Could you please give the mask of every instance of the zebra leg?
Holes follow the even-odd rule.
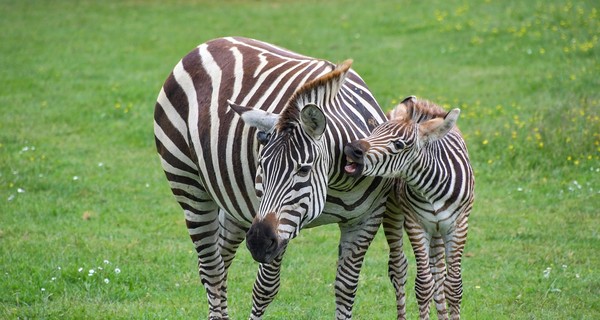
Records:
[[[242,226],[227,215],[222,209],[219,215],[220,227],[220,236],[219,243],[220,251],[223,261],[223,278],[221,288],[221,299],[220,306],[222,319],[229,319],[227,301],[227,284],[228,270],[233,260],[241,242],[244,240],[247,229]]]
[[[382,215],[385,207],[383,206],[369,218],[356,225],[348,226],[340,226],[341,236],[339,247],[339,252],[335,285],[336,307],[336,319],[352,319],[352,309],[358,284],[359,275],[367,249],[375,236],[382,221]]]
[[[444,293],[444,286],[446,270],[445,265],[445,258],[444,254],[445,250],[444,242],[440,235],[436,235],[431,239],[430,250],[430,268],[435,282],[433,299],[437,310],[438,318],[440,320],[448,318],[448,312],[446,306],[446,301]]]
[[[186,222],[190,236],[195,246],[198,258],[198,264],[200,279],[206,291],[209,305],[209,319],[212,320],[222,319],[221,308],[221,289],[223,282],[224,266],[218,243],[219,237],[219,228],[218,209],[208,212],[197,214],[186,211]]]
[[[402,320],[406,319],[406,298],[405,287],[407,276],[407,271],[408,265],[406,257],[403,251],[403,233],[404,215],[400,213],[398,207],[394,205],[394,197],[389,197],[388,200],[387,210],[383,220],[383,226],[384,232],[389,248],[388,275],[396,292],[397,308],[397,319]]]
[[[280,277],[281,263],[284,252],[283,252],[270,264],[260,264],[256,280],[255,281],[252,293],[253,304],[250,319],[253,320],[261,320],[268,305],[273,301],[279,290],[280,286]]]
[[[419,305],[420,319],[429,319],[430,304],[433,296],[435,282],[430,268],[429,253],[431,237],[417,220],[419,219],[407,214],[405,222],[405,228],[414,252],[417,265],[417,275],[415,281],[415,291],[417,300]]]
[[[461,268],[461,264],[464,247],[466,243],[468,224],[468,213],[458,218],[455,229],[446,240],[447,277],[445,284],[445,292],[448,302],[450,310],[450,317],[452,320],[456,320],[460,319],[460,307],[462,299],[463,290]]]
[[[220,230],[218,207],[200,183],[188,178],[198,173],[192,173],[170,166],[163,161],[171,189],[176,199],[184,211],[185,220],[188,231],[198,256],[198,270],[201,281],[206,291],[209,308],[209,319],[221,319],[221,289],[223,278],[223,262],[218,243]]]

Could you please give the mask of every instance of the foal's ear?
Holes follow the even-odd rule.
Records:
[[[387,114],[389,120],[393,120],[395,119],[402,120],[406,120],[412,118],[412,111],[417,102],[417,98],[414,96],[408,96],[399,104],[392,110]]]
[[[460,113],[460,109],[456,108],[446,114],[445,118],[437,118],[429,120],[419,124],[419,143],[424,144],[436,141],[444,137],[455,125],[458,119]]]

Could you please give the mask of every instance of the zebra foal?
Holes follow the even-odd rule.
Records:
[[[228,319],[227,304],[227,272],[243,239],[253,258],[260,264],[253,290],[250,319],[260,319],[279,290],[281,261],[288,243],[303,229],[336,222],[341,232],[335,288],[337,319],[350,319],[360,271],[365,253],[381,222],[393,180],[379,177],[352,177],[344,174],[345,158],[343,150],[346,143],[367,136],[374,127],[385,120],[385,116],[363,81],[351,68],[351,60],[337,66],[327,61],[307,57],[257,40],[238,37],[230,37],[212,40],[197,47],[177,64],[163,85],[156,102],[154,128],[157,150],[172,191],[184,212],[187,228],[197,251],[199,274],[208,297],[209,319]],[[395,254],[400,260],[405,257],[401,251]]]
[[[451,319],[459,319],[462,289],[461,261],[467,235],[468,217],[472,208],[474,196],[474,178],[465,142],[455,125],[460,112],[459,108],[448,112],[431,102],[408,97],[390,113],[390,120],[374,129],[370,136],[349,143],[345,149],[348,159],[347,172],[354,175],[397,177],[393,193],[404,215],[404,226],[413,248],[417,262],[417,273],[415,288],[421,319],[429,319],[429,307],[432,297],[435,302],[439,319],[447,319],[446,299]]]

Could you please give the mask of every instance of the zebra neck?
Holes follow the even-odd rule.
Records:
[[[448,165],[448,163],[440,160],[439,152],[424,152],[421,157],[419,157],[409,169],[405,178],[406,187],[410,190],[412,194],[417,195],[421,198],[426,199],[432,198],[441,188],[445,188],[446,185],[451,182]]]

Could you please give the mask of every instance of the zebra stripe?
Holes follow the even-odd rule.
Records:
[[[459,319],[462,290],[461,260],[466,241],[469,215],[472,208],[474,196],[474,178],[465,142],[455,124],[460,111],[456,108],[448,113],[435,104],[409,97],[391,112],[392,119],[376,128],[369,137],[352,142],[345,148],[350,164],[345,168],[349,173],[373,176],[400,177],[396,181],[394,193],[400,209],[404,214],[404,226],[413,248],[417,262],[417,273],[415,288],[421,319],[429,319],[429,305],[433,298],[439,319],[448,319],[447,302],[451,319]],[[402,236],[393,230],[401,225],[397,222],[390,227],[383,221],[389,243],[393,236],[396,244]],[[405,266],[400,262],[401,271],[393,273],[400,283],[404,283],[406,275]]]
[[[279,290],[281,261],[287,245],[302,229],[329,223],[338,223],[341,231],[338,265],[335,285],[336,301],[336,319],[351,319],[359,272],[367,249],[382,221],[386,206],[387,195],[392,185],[392,179],[347,176],[344,172],[345,160],[342,149],[347,142],[367,136],[385,117],[363,81],[350,67],[350,61],[337,66],[329,62],[308,57],[256,40],[237,37],[214,39],[200,45],[182,59],[167,78],[157,98],[154,127],[156,144],[163,168],[175,198],[183,209],[188,230],[197,252],[199,273],[208,298],[210,319],[227,319],[227,272],[238,247],[244,239],[253,256],[260,264],[253,290],[253,305],[250,319],[260,319]],[[397,262],[404,259],[402,251],[393,253]],[[403,289],[396,285],[399,296],[403,296]]]

